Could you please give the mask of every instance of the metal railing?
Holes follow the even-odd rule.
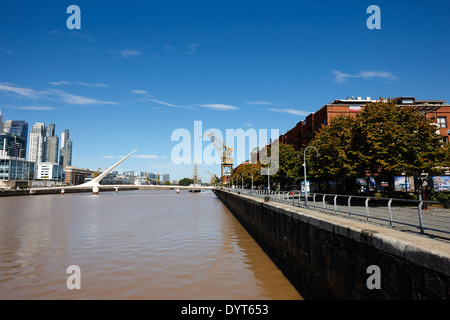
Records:
[[[450,204],[433,201],[423,200],[412,200],[393,198],[385,198],[361,196],[317,193],[309,193],[307,199],[302,191],[275,191],[261,190],[239,189],[234,188],[225,190],[232,192],[265,199],[268,201],[272,201],[315,210],[330,214],[337,215],[364,222],[381,225],[405,231],[412,232],[443,239],[450,239]]]

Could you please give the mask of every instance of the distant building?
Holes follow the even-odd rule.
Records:
[[[9,133],[4,132],[0,134],[0,155],[4,157],[8,156],[11,157],[25,159],[26,149],[26,142],[19,136]]]
[[[93,171],[89,169],[78,168],[70,166],[64,168],[65,174],[65,183],[69,185],[78,185],[84,183],[86,178],[92,175]]]
[[[25,181],[34,179],[35,166],[34,162],[27,161],[22,158],[17,158],[8,156],[4,156],[0,155],[0,187],[12,187],[18,184],[16,181]]]
[[[45,123],[36,123],[31,129],[29,143],[28,160],[38,163],[44,161],[45,151]]]
[[[46,150],[44,158],[45,162],[49,162],[57,164],[59,163],[59,139],[57,135],[55,135],[55,124],[51,124],[45,128],[45,150]]]
[[[3,129],[5,133],[8,133],[13,134],[20,137],[24,142],[24,151],[21,156],[23,157],[21,158],[26,158],[26,154],[28,138],[28,123],[24,121],[20,120],[6,120],[3,125]]]
[[[40,180],[42,180],[63,181],[63,170],[62,166],[59,165],[54,163],[48,162],[44,162],[40,163],[37,163],[36,168],[36,175],[35,179]]]
[[[72,142],[70,139],[69,131],[70,130],[66,129],[65,130],[61,135],[61,144],[60,153],[59,164],[64,168],[72,165]]]
[[[161,182],[163,183],[167,181],[170,181],[170,175],[168,174],[162,174],[161,178],[162,176]]]

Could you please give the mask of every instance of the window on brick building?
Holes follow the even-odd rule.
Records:
[[[437,123],[440,128],[447,128],[447,120],[445,116],[441,116],[440,118],[438,115],[437,119]]]

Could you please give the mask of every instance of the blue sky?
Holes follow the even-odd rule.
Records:
[[[0,2],[0,107],[4,120],[26,120],[31,127],[35,122],[55,123],[58,135],[69,128],[73,145],[73,165],[93,169],[110,167],[119,157],[138,147],[135,157],[126,160],[118,169],[170,173],[173,180],[192,175],[193,165],[174,165],[171,159],[171,151],[178,142],[170,140],[172,132],[180,127],[193,132],[194,121],[202,121],[204,129],[278,129],[283,134],[304,118],[328,102],[349,96],[378,97],[414,96],[420,99],[450,99],[449,61],[450,43],[450,2],[441,0],[421,1],[265,1],[230,0],[136,1],[46,1],[17,0]],[[81,10],[81,30],[69,30],[66,25],[68,5],[77,4]],[[366,25],[368,5],[377,4],[381,10],[381,30],[369,30]],[[201,176],[208,178],[204,170],[220,173],[220,165],[199,166]]]

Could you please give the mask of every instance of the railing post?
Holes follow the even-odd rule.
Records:
[[[316,201],[315,200],[316,194],[313,194],[313,205],[314,211],[316,206]]]
[[[334,198],[334,215],[338,214],[337,213],[337,194]]]
[[[369,206],[368,208],[369,197],[367,197],[365,202],[366,212],[366,221],[369,221]]]
[[[325,214],[326,210],[325,203],[326,194],[324,194],[323,197],[323,211]]]
[[[350,219],[351,217],[351,200],[352,196],[349,196],[348,201],[348,213]]]
[[[392,199],[390,199],[388,203],[389,219],[389,224],[391,228],[392,226],[392,210],[391,206],[392,202]]]
[[[420,202],[418,207],[419,223],[420,227],[420,231],[423,235],[424,232],[422,218],[422,211],[423,201],[421,195],[419,195],[419,198]]]

